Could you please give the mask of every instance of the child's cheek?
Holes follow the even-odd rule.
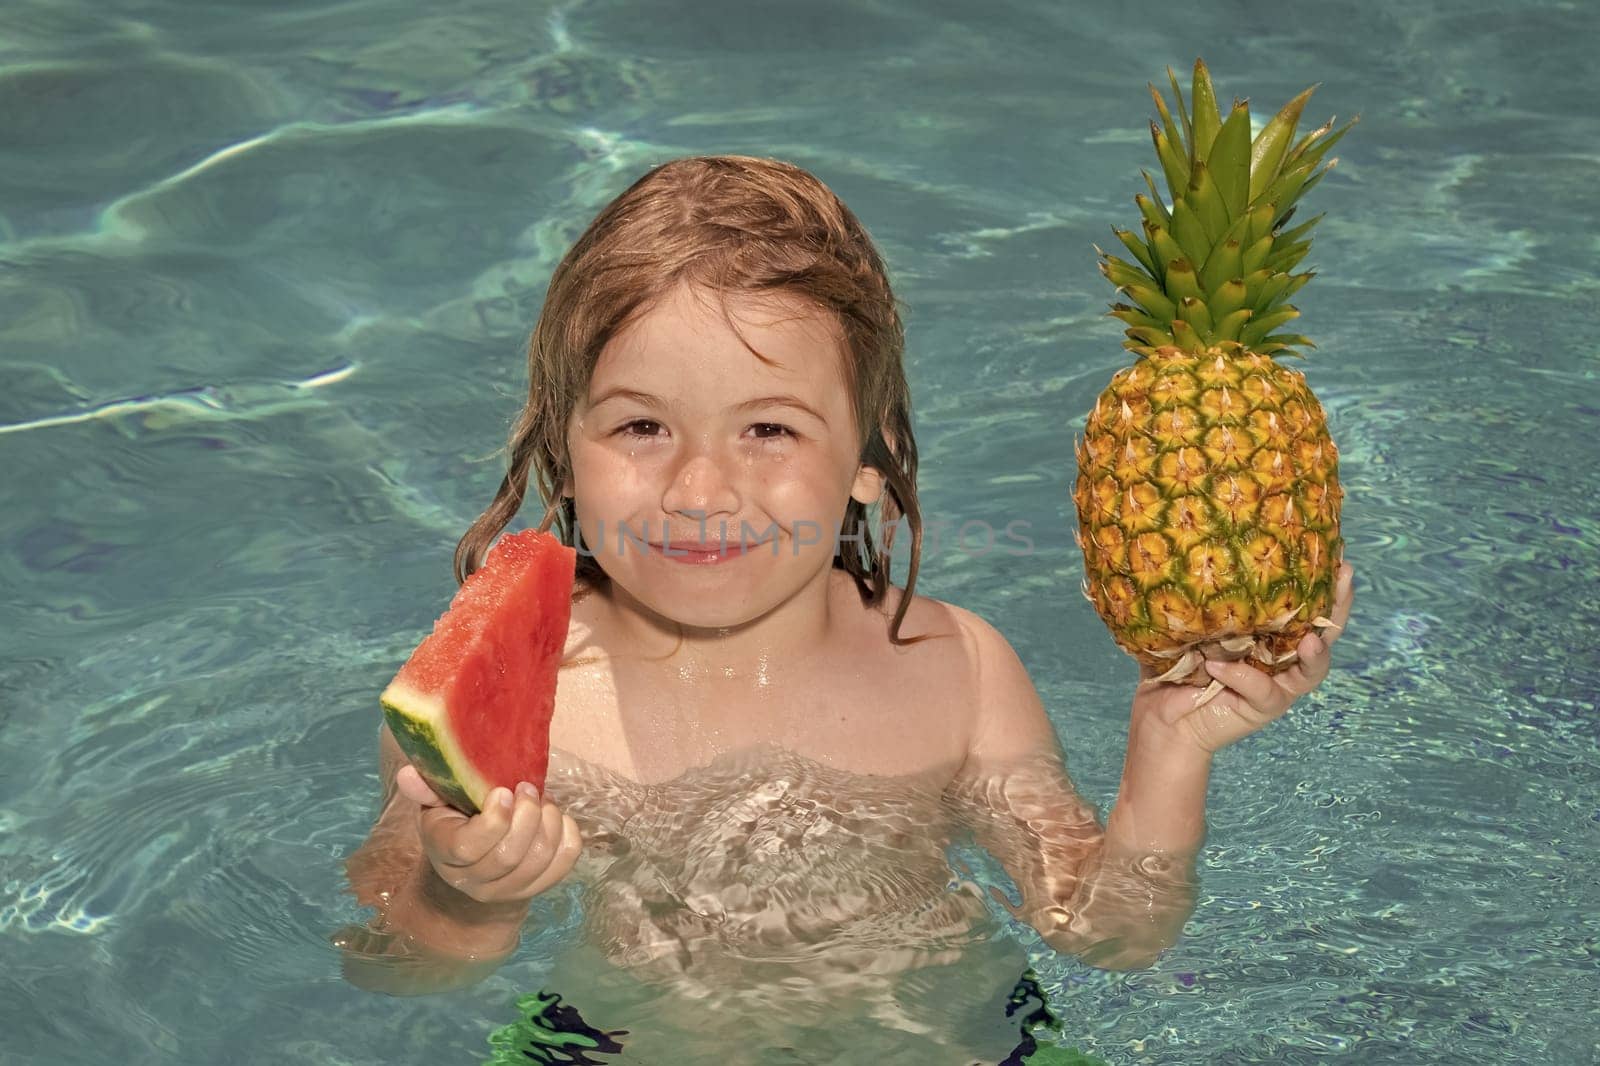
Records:
[[[769,458],[754,469],[753,490],[757,495],[756,504],[781,525],[791,529],[801,520],[817,523],[831,531],[836,527],[848,497],[848,486],[841,488],[834,484],[837,479],[831,470],[821,469],[819,464],[809,464],[791,455]]]
[[[574,456],[574,470],[579,499],[584,510],[598,517],[609,515],[616,511],[633,509],[650,490],[650,465],[632,457],[606,449],[590,448]]]

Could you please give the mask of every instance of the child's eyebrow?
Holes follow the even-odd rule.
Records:
[[[789,407],[804,412],[826,426],[827,422],[823,415],[798,397],[790,394],[775,394],[747,399],[731,406],[729,410],[736,413],[774,406]],[[626,399],[657,410],[666,410],[673,406],[660,397],[637,390],[619,386],[607,390],[593,400],[589,406],[594,407],[613,399]]]

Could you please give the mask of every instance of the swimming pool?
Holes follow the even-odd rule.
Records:
[[[8,506],[0,511],[0,1040],[7,1063],[478,1062],[522,995],[572,959],[577,895],[553,894],[513,963],[473,990],[397,1001],[345,985],[327,934],[362,914],[343,893],[343,863],[374,815],[376,694],[450,594],[450,549],[499,481],[498,449],[523,389],[519,354],[552,265],[594,211],[654,161],[705,151],[776,155],[814,170],[857,211],[884,250],[907,314],[925,513],[948,526],[999,514],[1031,524],[1028,558],[947,550],[927,556],[918,589],[992,619],[1027,662],[1062,735],[1078,787],[1103,808],[1114,798],[1133,671],[1080,597],[1069,500],[1072,433],[1123,355],[1091,244],[1132,219],[1138,168],[1150,166],[1144,82],[1205,55],[1223,95],[1250,95],[1258,113],[1321,80],[1310,115],[1364,115],[1307,210],[1328,212],[1310,262],[1322,275],[1296,299],[1319,349],[1305,367],[1342,449],[1347,553],[1357,569],[1358,609],[1328,684],[1271,729],[1222,755],[1214,772],[1199,904],[1183,940],[1146,971],[1106,974],[1056,956],[1004,922],[978,951],[1002,974],[1032,963],[1071,1043],[1112,1063],[1600,1061],[1600,669],[1594,596],[1600,565],[1600,364],[1590,335],[1600,310],[1593,6],[1499,3],[1128,5],[1097,14],[1044,3],[720,3],[186,5],[14,0],[0,17],[0,448]],[[980,854],[952,854],[958,877],[993,880]]]

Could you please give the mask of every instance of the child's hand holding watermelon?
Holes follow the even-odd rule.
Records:
[[[348,860],[348,873],[359,902],[380,909],[381,920],[371,925],[352,924],[339,930],[332,940],[344,953],[344,976],[357,986],[398,995],[422,994],[472,985],[494,970],[518,945],[532,897],[561,881],[572,869],[582,845],[575,821],[538,795],[494,787],[482,796],[482,810],[470,816],[448,805],[424,781],[387,728],[380,731],[380,779],[386,787],[380,819],[367,843]]]
[[[421,805],[418,821],[418,835],[429,863],[441,881],[481,904],[526,901],[557,883],[571,871],[583,845],[576,823],[525,781],[515,793],[501,786],[489,794],[483,810],[471,817],[453,808],[429,788],[415,768],[408,763],[394,777],[401,795]]]
[[[550,721],[554,713],[557,676],[569,624],[576,552],[546,532],[528,530],[503,536],[453,597],[451,605],[380,696],[390,737],[406,762],[391,772],[401,795],[421,806],[415,827],[425,856],[441,881],[479,903],[524,902],[567,875],[582,845],[576,824],[541,796],[548,770]]]
[[[380,778],[387,785],[379,823],[347,864],[358,899],[381,910],[379,926],[342,929],[334,941],[346,950],[345,975],[360,986],[401,994],[469,985],[515,949],[531,898],[568,876],[582,848],[576,822],[543,798],[557,676],[568,626],[576,553],[548,534],[530,530],[502,537],[380,697],[387,725],[380,731]],[[394,969],[388,956],[427,955],[428,966]]]

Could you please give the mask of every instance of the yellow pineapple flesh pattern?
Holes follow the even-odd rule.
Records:
[[[1197,353],[1170,346],[1156,348],[1116,374],[1097,402],[1077,451],[1079,472],[1074,492],[1085,562],[1084,592],[1122,649],[1172,682],[1208,685],[1203,659],[1247,659],[1270,674],[1292,666],[1301,637],[1328,620],[1342,547],[1337,456],[1322,408],[1298,372],[1227,340]]]

